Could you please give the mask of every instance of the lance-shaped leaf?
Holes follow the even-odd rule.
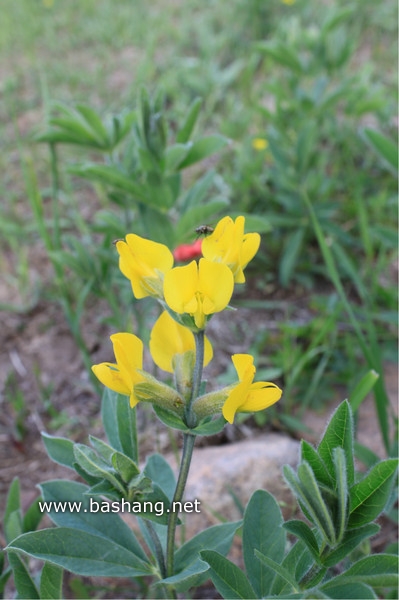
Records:
[[[132,409],[130,406],[129,398],[105,388],[102,400],[101,413],[105,431],[111,446],[116,450],[122,452],[131,458],[134,462],[138,463],[138,451],[136,421],[136,409]]]
[[[115,469],[119,474],[125,483],[130,483],[131,479],[140,473],[140,471],[136,464],[128,457],[126,455],[119,452],[114,452],[112,456],[112,464]]]
[[[39,599],[40,597],[39,592],[29,572],[25,563],[17,553],[9,551],[8,556],[11,568],[13,572],[15,586],[19,597],[20,598]]]
[[[336,540],[336,535],[331,513],[323,497],[312,470],[306,462],[304,462],[298,466],[298,477],[302,492],[307,501],[307,507],[315,522],[323,533],[329,544],[334,545]]]
[[[312,469],[317,481],[323,484],[328,487],[331,487],[333,484],[333,479],[327,469],[325,464],[313,446],[303,439],[301,442],[301,461],[307,461]]]
[[[8,548],[19,551],[30,556],[56,564],[78,575],[113,577],[137,577],[152,574],[152,566],[140,559],[134,554],[125,548],[106,538],[78,530],[64,527],[58,527],[25,534],[13,541]]]
[[[87,495],[89,488],[82,483],[64,480],[52,480],[39,485],[45,502],[65,505],[65,501],[80,503],[80,510],[76,511],[66,510],[65,512],[52,510],[48,514],[52,521],[59,526],[78,530],[107,538],[124,547],[141,559],[147,561],[146,556],[138,542],[132,530],[121,518],[118,514],[96,512],[91,509],[90,499]]]
[[[390,554],[378,554],[365,557],[359,560],[343,573],[329,580],[327,583],[323,584],[322,589],[328,591],[329,586],[333,587],[338,583],[362,583],[370,586],[374,588],[393,588],[396,590],[398,586],[398,557]]]
[[[277,563],[283,561],[286,539],[286,534],[282,526],[283,520],[280,509],[274,497],[267,492],[259,489],[252,496],[245,510],[243,530],[243,551],[246,570],[252,586],[259,597],[263,597],[268,595],[275,576],[275,572],[259,560],[254,559],[254,553],[256,549],[267,557],[273,558]]]
[[[303,541],[306,545],[316,561],[319,562],[319,554],[320,556],[319,547],[316,538],[313,532],[309,526],[303,521],[297,520],[290,520],[283,524],[284,529],[288,531]]]
[[[351,485],[354,481],[353,441],[353,421],[352,412],[349,404],[346,400],[338,406],[329,423],[321,441],[318,447],[318,452],[321,458],[324,462],[331,476],[335,478],[335,473],[333,461],[333,450],[337,447],[341,447],[345,453],[347,468],[347,475],[348,485]]]
[[[114,470],[100,457],[90,448],[82,444],[75,444],[74,449],[75,460],[81,468],[91,476],[108,480],[114,487],[122,493],[124,492],[124,488],[122,484],[115,475]]]
[[[200,552],[200,557],[210,565],[210,576],[217,590],[222,597],[226,598],[247,600],[257,598],[256,594],[246,576],[241,569],[218,552],[208,550]]]
[[[337,548],[328,554],[322,561],[324,566],[331,567],[337,564],[352,552],[363,540],[373,536],[381,529],[377,524],[369,524],[352,530],[347,532]]]
[[[337,497],[337,504],[336,502],[337,509],[335,517],[335,525],[337,540],[338,544],[340,542],[345,533],[347,523],[349,506],[349,495],[347,483],[347,477],[346,460],[344,451],[341,447],[336,447],[333,452],[333,460],[335,472],[336,489]]]
[[[91,435],[89,435],[89,440],[91,444],[98,454],[104,459],[106,463],[111,464],[112,455],[114,454],[115,450],[111,446],[107,444],[102,440]]]
[[[74,453],[74,442],[68,439],[60,437],[50,436],[49,434],[42,432],[41,434],[48,456],[55,462],[64,466],[74,469],[75,458]]]
[[[388,500],[397,468],[398,464],[397,459],[387,459],[376,464],[364,478],[350,489],[350,514],[348,524],[348,528],[355,528],[370,522],[374,520],[383,510]]]
[[[63,569],[50,563],[46,562],[43,567],[40,580],[40,598],[48,600],[48,599],[55,600],[62,598],[62,591]]]

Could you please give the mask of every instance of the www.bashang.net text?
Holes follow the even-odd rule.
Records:
[[[157,516],[161,516],[166,513],[174,512],[189,513],[200,513],[200,501],[196,499],[192,501],[178,502],[172,502],[166,509],[163,501],[152,502],[148,501],[138,502],[130,502],[125,500],[109,502],[105,501],[97,501],[89,497],[89,504],[78,501],[39,501],[39,509],[41,513],[48,513],[52,512],[59,513],[78,513],[82,512],[91,513],[130,513],[134,514],[147,513],[153,513]]]

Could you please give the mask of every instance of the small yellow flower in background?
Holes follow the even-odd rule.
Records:
[[[167,272],[164,279],[164,293],[165,301],[172,310],[179,314],[188,314],[193,318],[196,328],[200,330],[204,328],[209,316],[226,308],[232,295],[234,286],[234,279],[230,269],[223,264],[201,258],[198,264],[194,261],[183,267],[177,267]]]
[[[52,8],[54,4],[54,0],[42,0],[42,3],[45,8]]]
[[[164,311],[157,320],[154,325],[152,330],[149,344],[151,355],[156,365],[165,371],[172,373],[174,372],[174,356],[183,354],[190,351],[195,352],[195,341],[194,334],[186,327],[178,323],[171,317],[167,311]],[[205,335],[204,346],[204,367],[210,362],[213,356],[213,349],[207,337]]]
[[[245,217],[241,216],[237,217],[235,222],[228,216],[220,220],[213,233],[204,239],[202,245],[202,252],[204,257],[209,260],[218,263],[224,263],[231,269],[236,283],[244,283],[245,281],[243,270],[255,255],[258,250],[260,243],[260,235],[257,233],[252,233],[244,234]]]
[[[116,247],[120,257],[119,263],[119,267],[123,274],[130,280],[134,296],[139,299],[149,296],[162,297],[162,288],[163,278],[166,272],[172,268],[174,263],[173,255],[167,246],[141,237],[135,234],[127,234],[126,241],[117,241]]]
[[[254,138],[252,141],[252,147],[257,151],[261,151],[265,150],[268,146],[269,145],[268,142],[265,138]]]
[[[229,423],[233,423],[236,412],[256,412],[265,409],[272,405],[280,399],[283,391],[271,382],[253,382],[256,371],[253,361],[253,356],[246,354],[236,354],[232,356],[232,360],[238,374],[239,382],[230,392],[224,404],[222,411],[225,418]]]
[[[281,0],[284,4],[288,5],[292,5],[294,4],[296,0]]]
[[[118,333],[111,336],[111,340],[113,344],[114,353],[116,360],[116,364],[110,363],[103,363],[92,366],[92,370],[101,383],[112,390],[120,394],[126,395],[130,397],[130,405],[132,408],[139,402],[134,393],[134,385],[138,383],[146,382],[146,377],[137,371],[142,370],[143,356],[143,342],[136,336],[129,333]]]

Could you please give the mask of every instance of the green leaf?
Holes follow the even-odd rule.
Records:
[[[270,568],[274,573],[278,575],[288,583],[292,589],[292,590],[296,590],[298,588],[298,584],[287,569],[283,567],[278,563],[271,559],[271,558],[264,555],[256,549],[255,551],[255,555],[262,563]]]
[[[122,484],[118,479],[113,470],[101,457],[96,454],[94,450],[83,444],[75,444],[74,448],[75,460],[82,469],[91,476],[98,478],[107,480],[118,490],[122,493],[124,493],[124,488]]]
[[[20,551],[30,556],[56,564],[76,574],[87,576],[122,577],[138,577],[152,574],[152,566],[145,563],[131,552],[107,538],[82,531],[65,527],[60,527],[24,534],[12,542],[8,548]]]
[[[174,145],[168,147],[165,154],[166,162],[165,170],[169,172],[172,172],[178,168],[180,164],[186,157],[192,146],[193,143],[189,142],[184,144],[178,143]]]
[[[112,455],[114,454],[115,450],[111,446],[100,439],[95,437],[96,436],[89,435],[89,439],[90,443],[98,454],[108,463],[111,464]]]
[[[380,157],[396,172],[398,168],[398,146],[391,140],[379,132],[369,128],[365,128],[363,131],[363,135],[367,142]]]
[[[229,143],[228,139],[220,135],[212,135],[210,136],[204,137],[194,142],[189,152],[184,160],[179,164],[179,170],[184,169],[214,154],[218,152]]]
[[[320,553],[318,545],[316,538],[311,529],[304,521],[296,520],[290,520],[283,524],[284,529],[288,531],[303,541],[306,545],[313,556],[318,563]]]
[[[300,489],[306,501],[306,510],[308,511],[312,521],[323,533],[328,543],[334,545],[336,541],[336,534],[331,513],[323,497],[321,490],[311,469],[307,462],[303,462],[298,467],[297,471]],[[331,491],[327,488],[325,489]]]
[[[55,462],[64,466],[74,469],[75,458],[74,453],[74,443],[70,440],[65,438],[52,436],[43,432],[41,434],[48,456]]]
[[[4,532],[7,543],[22,533],[22,515],[20,501],[20,482],[18,477],[15,477],[10,486],[7,497],[3,520],[4,524]]]
[[[370,370],[365,374],[357,384],[350,395],[349,400],[350,405],[353,411],[356,412],[367,395],[371,390],[374,386],[380,375],[374,370]]]
[[[350,598],[352,600],[368,600],[377,598],[371,587],[361,582],[353,583],[347,583],[343,582],[336,585],[330,585],[326,588],[324,587],[321,589],[325,590],[328,595],[323,597],[329,598],[346,600]]]
[[[157,416],[163,423],[169,427],[182,431],[186,433],[191,433],[191,431],[180,417],[174,413],[171,412],[156,405],[153,405],[153,409]]]
[[[48,599],[57,600],[62,598],[62,590],[63,570],[59,567],[55,565],[49,563],[45,563],[41,573],[40,586],[40,600]]]
[[[181,201],[179,201],[180,207],[180,214],[184,215],[189,209],[202,204],[206,197],[214,181],[215,177],[215,173],[212,169],[203,175],[186,193],[183,197]]]
[[[19,555],[14,552],[8,552],[8,557],[13,574],[15,586],[18,594],[18,598],[35,599],[40,599],[39,592],[28,570],[26,565]]]
[[[25,515],[23,516],[22,525],[23,532],[26,533],[26,532],[36,530],[43,516],[40,510],[39,506],[40,496],[32,502],[26,511]]]
[[[282,526],[283,520],[279,506],[273,496],[266,491],[258,490],[252,496],[245,510],[243,529],[243,549],[244,561],[248,577],[259,598],[268,595],[275,576],[274,572],[259,561],[254,560],[254,553],[256,549],[266,556],[272,558],[278,563],[283,559],[286,540],[286,534]]]
[[[332,567],[340,562],[354,550],[363,540],[373,536],[381,529],[377,524],[370,524],[349,531],[347,532],[337,548],[328,554],[326,558],[323,559],[323,566]]]
[[[307,547],[302,540],[298,540],[292,547],[284,558],[281,566],[291,573],[297,582],[301,581],[305,575],[315,563],[312,555]],[[277,574],[271,589],[271,595],[281,595],[288,590],[286,579],[281,577]]]
[[[89,488],[85,485],[77,482],[62,480],[54,480],[40,484],[43,498],[46,502],[81,502],[81,510],[75,511],[56,512],[52,510],[48,515],[57,526],[78,530],[109,539],[128,550],[146,563],[147,559],[132,530],[118,515],[113,512],[107,513],[95,512],[91,510],[90,500],[87,494]]]
[[[137,429],[136,431],[136,409],[131,409],[129,398],[105,388],[102,399],[101,413],[106,435],[112,447],[116,450],[125,454],[131,458],[134,462],[138,463]]]
[[[348,528],[354,528],[372,521],[382,512],[388,500],[391,491],[393,480],[395,476],[398,464],[397,459],[388,459],[375,465],[364,478],[350,489],[350,515],[348,524]]]
[[[321,458],[324,462],[331,476],[335,477],[333,461],[333,448],[340,447],[344,449],[347,467],[347,474],[348,484],[351,485],[354,480],[353,441],[353,421],[352,412],[349,403],[345,399],[337,408],[331,418],[321,441],[318,447],[318,452]]]
[[[119,474],[125,483],[130,483],[131,479],[140,473],[140,471],[136,464],[128,457],[126,455],[119,452],[114,452],[112,456],[112,464],[115,469]]]
[[[86,122],[90,129],[101,144],[105,147],[110,146],[110,142],[108,137],[108,133],[101,119],[95,111],[89,106],[80,104],[76,106],[77,111],[80,113]]]
[[[221,211],[224,210],[229,203],[227,199],[222,197],[210,201],[205,204],[199,204],[188,209],[181,217],[176,228],[176,240],[179,242],[183,242],[191,238],[195,235],[195,229],[201,225],[208,225],[211,218]]]
[[[308,462],[318,482],[323,484],[328,487],[331,487],[333,484],[333,479],[328,472],[324,463],[317,452],[314,447],[305,440],[301,440],[301,460]]]
[[[214,435],[220,432],[225,427],[226,421],[223,416],[211,420],[207,422],[201,423],[196,427],[191,431],[196,435],[203,435],[205,436]]]
[[[147,205],[157,208],[157,204],[152,201],[147,195],[147,190],[141,185],[134,180],[132,176],[127,175],[114,166],[98,164],[84,164],[68,169],[73,173],[90,181],[98,182],[124,192],[133,196],[135,200]]]
[[[17,537],[23,532],[22,525],[22,514],[20,509],[17,509],[8,516],[7,520],[4,524],[4,532],[7,543],[11,541]]]
[[[219,553],[214,551],[207,550],[200,552],[200,557],[210,565],[210,576],[217,590],[222,597],[234,599],[243,599],[248,600],[257,597],[245,574],[233,563]]]
[[[394,588],[396,591],[398,584],[398,557],[390,554],[377,554],[362,558],[350,567],[343,573],[330,580],[322,586],[325,589],[338,583],[360,583],[368,585],[374,588]]]
[[[273,60],[281,65],[286,67],[297,73],[303,73],[302,65],[293,49],[286,44],[278,42],[267,42],[263,43],[257,43],[254,48],[263,54],[270,56]]]
[[[180,144],[185,144],[190,138],[196,124],[201,107],[202,103],[202,98],[196,97],[190,106],[186,117],[184,122],[182,126],[179,130],[176,135],[176,142]]]
[[[185,591],[191,587],[193,580],[193,576],[198,576],[196,585],[198,585],[206,579],[208,575],[201,575],[208,570],[208,565],[201,560],[199,555],[200,551],[204,548],[217,551],[224,555],[227,553],[230,548],[235,532],[241,525],[241,521],[233,523],[229,522],[211,527],[201,532],[180,547],[175,554],[175,575],[159,582],[176,586],[179,591]]]
[[[337,541],[339,544],[345,533],[347,522],[349,506],[349,497],[347,481],[347,474],[345,454],[343,449],[339,447],[336,447],[333,452],[333,459],[335,471],[336,490],[337,498],[337,510],[335,516],[335,525]]]
[[[173,497],[176,485],[176,481],[174,473],[170,466],[160,454],[154,454],[149,457],[142,472],[161,488],[171,502]]]
[[[280,259],[279,270],[279,280],[282,286],[285,287],[289,284],[291,277],[301,253],[302,245],[306,228],[298,228],[294,233],[288,236]]]

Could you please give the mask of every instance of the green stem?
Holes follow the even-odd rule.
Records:
[[[181,502],[183,497],[189,471],[196,436],[189,434],[183,434],[183,448],[179,474],[173,499],[171,510],[169,514],[167,538],[166,561],[166,569],[167,577],[174,575],[174,557],[175,533],[178,517],[178,511],[173,510],[176,502]]]
[[[166,576],[169,577],[174,574],[174,562],[175,534],[178,517],[178,512],[173,510],[177,502],[181,502],[183,497],[191,462],[196,436],[186,432],[183,436],[183,447],[178,479],[169,516],[168,522],[166,560]],[[204,330],[194,334],[196,345],[196,358],[193,375],[193,383],[191,396],[185,411],[186,422],[189,427],[194,427],[196,423],[195,415],[192,410],[192,404],[199,394],[202,377],[204,354]]]

